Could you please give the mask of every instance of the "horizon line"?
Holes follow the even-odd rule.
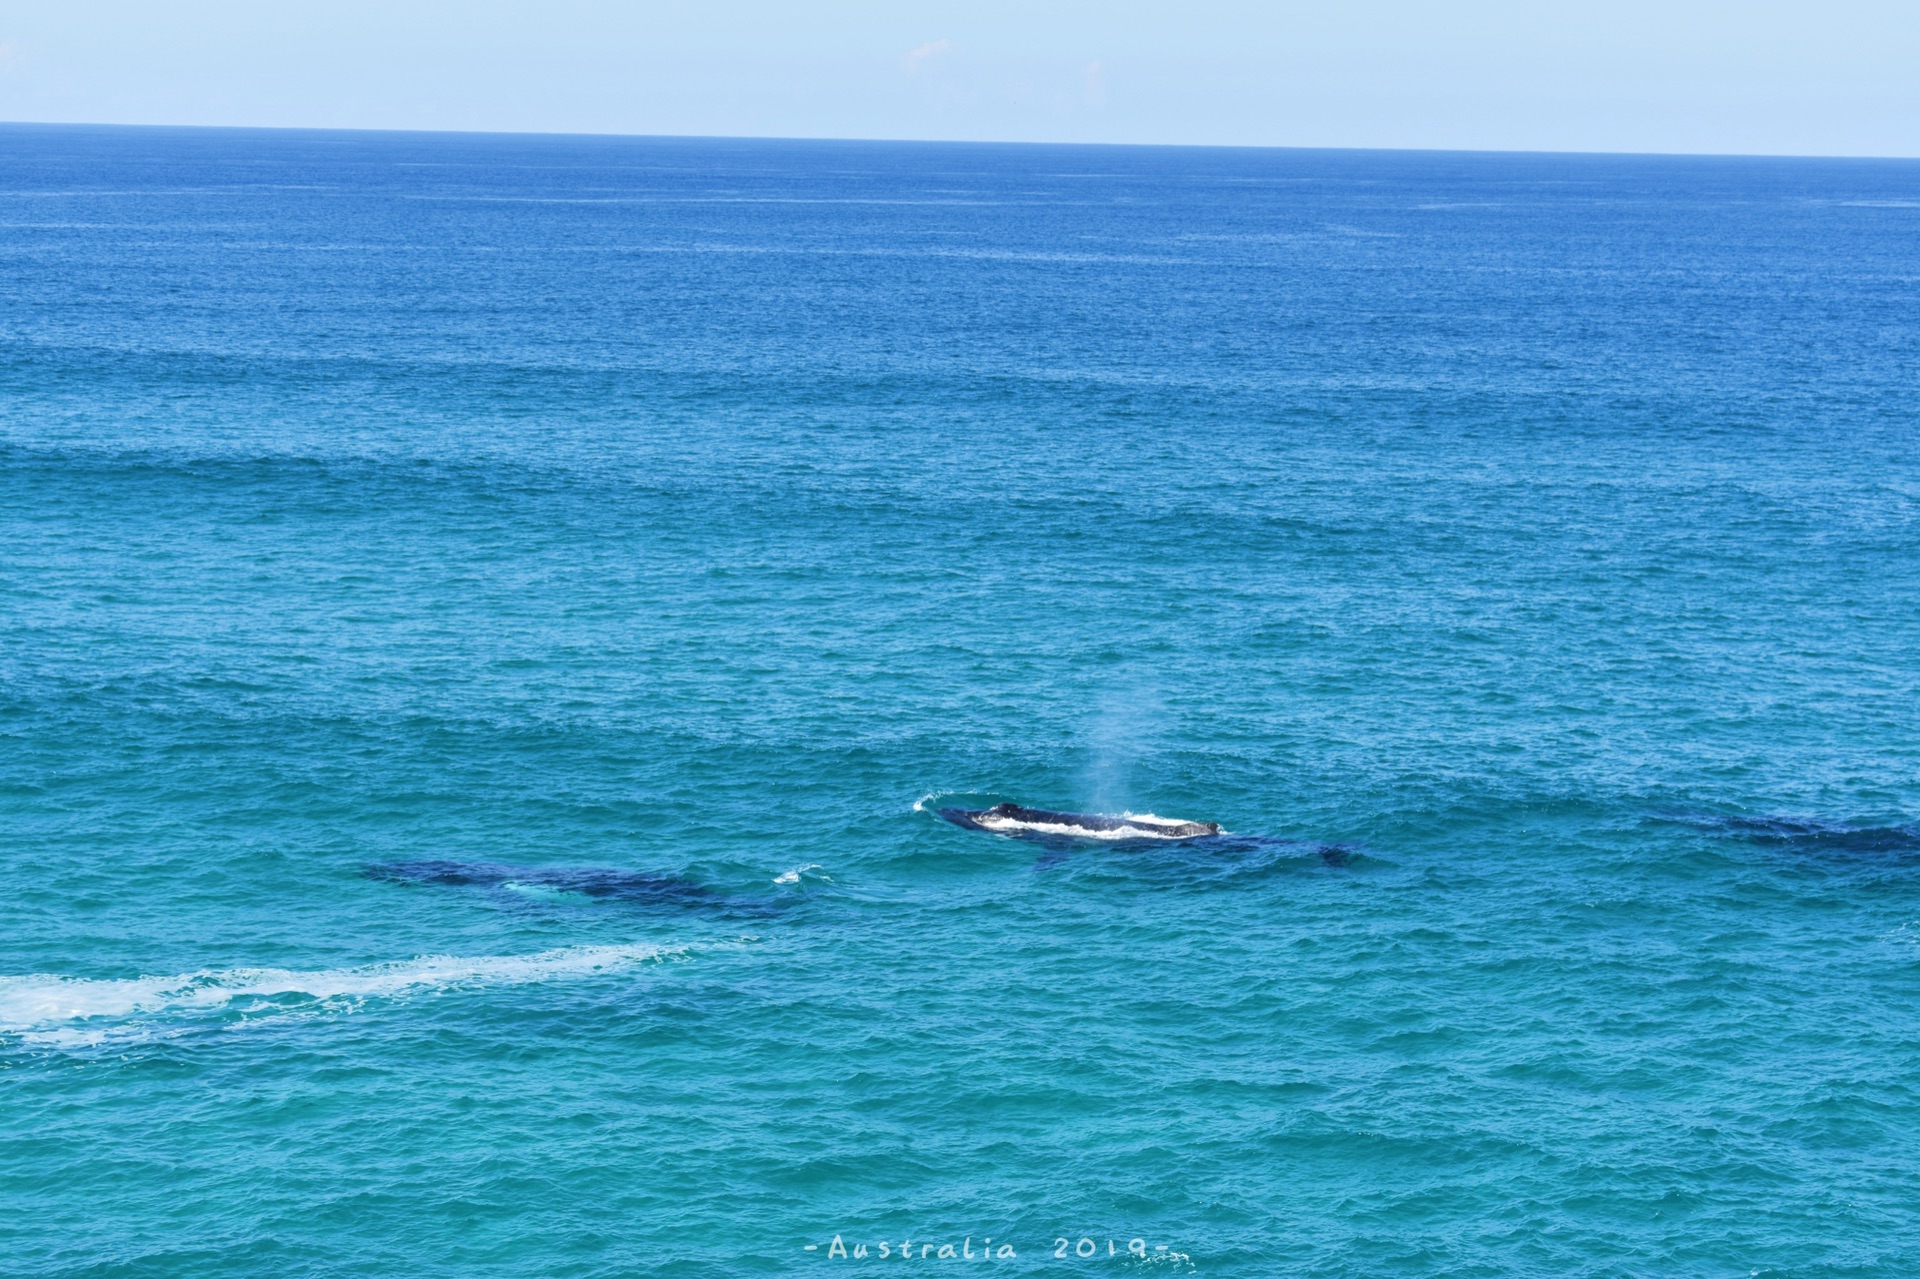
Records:
[[[442,129],[356,126],[147,123],[96,121],[0,120],[0,129],[26,128],[274,133],[396,135],[433,137],[594,139],[609,140],[774,142],[979,147],[1078,148],[1116,150],[1165,150],[1262,151],[1498,156],[1761,160],[1809,160],[1910,163],[1920,160],[1920,155],[1830,153],[1596,150],[1562,150],[1535,148],[1432,147],[1181,142],[1046,141],[979,138],[926,138],[843,135],[608,132],[534,129]]]

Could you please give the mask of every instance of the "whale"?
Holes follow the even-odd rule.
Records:
[[[962,828],[1043,841],[1082,840],[1109,842],[1160,841],[1182,841],[1222,835],[1219,823],[1167,819],[1148,814],[1101,815],[1031,808],[1004,802],[985,809],[935,808],[936,815]]]
[[[536,899],[573,896],[645,906],[677,908],[721,915],[763,916],[775,910],[773,903],[731,896],[684,877],[608,868],[544,867],[433,859],[376,863],[363,869],[367,878],[400,885],[490,889]]]
[[[1672,819],[1704,831],[1728,835],[1756,845],[1811,852],[1846,854],[1876,854],[1920,851],[1920,822],[1878,825],[1849,823],[1816,818],[1790,816],[1682,815]]]

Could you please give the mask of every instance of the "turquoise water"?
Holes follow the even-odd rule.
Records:
[[[0,1248],[17,1275],[599,1276],[948,1272],[1360,1276],[1909,1276],[1920,1272],[1920,164],[10,128],[0,130]],[[1145,848],[1039,844],[957,828],[929,809],[997,801],[1222,822],[1233,838]]]

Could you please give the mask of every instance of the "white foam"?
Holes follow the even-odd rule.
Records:
[[[578,899],[585,895],[578,892],[547,885],[508,880],[502,882],[501,889],[533,899],[543,901],[569,901]]]
[[[431,956],[366,966],[308,971],[260,968],[207,971],[171,976],[97,980],[46,974],[0,977],[0,1033],[31,1035],[148,1022],[192,1013],[278,1011],[350,1008],[368,1000],[472,986],[517,985],[573,979],[627,968],[680,953],[681,949],[637,944],[572,947],[516,956]]]
[[[793,868],[775,877],[773,882],[777,884],[797,884],[807,873],[823,870],[822,865],[815,863],[811,863],[806,865]]]

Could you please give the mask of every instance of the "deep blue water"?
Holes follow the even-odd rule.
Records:
[[[0,1269],[15,1275],[615,1276],[950,1272],[1260,1276],[1914,1276],[1920,1256],[1920,163],[7,128],[0,142]],[[1220,821],[1234,839],[1144,848],[1042,845],[949,826],[932,806],[998,801]]]

